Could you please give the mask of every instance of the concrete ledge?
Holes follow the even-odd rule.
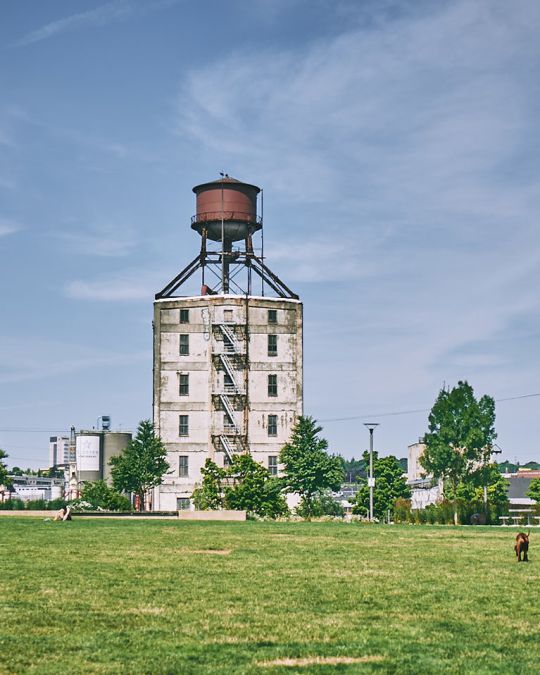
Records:
[[[182,520],[194,520],[217,521],[246,521],[246,511],[226,510],[209,510],[205,511],[201,510],[190,511],[186,510],[182,510],[178,512],[178,518]]]

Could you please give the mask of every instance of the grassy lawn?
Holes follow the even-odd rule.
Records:
[[[429,526],[373,526],[338,523],[213,523],[130,521],[79,519],[66,523],[45,523],[42,518],[0,518],[0,673],[338,673],[375,672],[388,673],[540,673],[539,595],[540,539],[536,548],[536,530],[531,535],[530,563],[517,564],[513,550],[514,528],[460,528]]]

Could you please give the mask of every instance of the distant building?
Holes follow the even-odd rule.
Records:
[[[111,468],[109,464],[112,457],[120,455],[132,439],[132,433],[115,431],[92,429],[94,430],[81,430],[75,434],[75,460],[69,463],[65,470],[66,494],[70,500],[79,496],[82,485],[86,482],[100,480],[105,480],[111,484]]]
[[[530,470],[519,468],[517,472],[513,473],[504,473],[503,477],[509,481],[508,496],[511,505],[518,506],[532,506],[537,502],[526,496],[530,486],[531,481],[540,478],[540,470]]]
[[[420,463],[420,459],[425,449],[425,444],[421,440],[408,446],[407,483],[411,490],[411,507],[414,509],[422,509],[429,505],[441,500],[443,496],[443,486],[442,481],[437,481],[432,477],[426,475],[424,470]]]
[[[21,475],[23,476],[12,475],[10,478],[12,482],[12,489],[10,499],[20,499],[23,501],[28,501],[41,499],[47,501],[62,498],[64,495],[64,479],[60,478],[51,478],[32,475]]]
[[[59,436],[51,436],[49,440],[49,467],[54,468],[60,466],[64,466],[75,461],[75,449],[70,444],[70,438],[66,436]]]

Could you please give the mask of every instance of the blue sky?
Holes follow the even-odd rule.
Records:
[[[10,464],[38,467],[46,463],[48,435],[75,427],[91,427],[102,414],[111,414],[114,427],[130,428],[151,415],[152,297],[196,254],[200,241],[188,226],[195,207],[191,186],[215,178],[220,170],[265,188],[265,253],[271,267],[302,297],[305,307],[305,410],[322,421],[332,451],[358,456],[368,443],[363,421],[377,420],[376,448],[399,455],[426,430],[427,412],[442,385],[468,379],[478,393],[504,399],[497,404],[497,428],[505,459],[540,460],[537,425],[540,397],[513,398],[540,392],[539,230],[540,4],[532,0],[506,1],[232,0],[115,0],[105,3],[76,0],[8,0],[0,5],[0,277],[2,288],[0,348],[0,446],[10,454]]]

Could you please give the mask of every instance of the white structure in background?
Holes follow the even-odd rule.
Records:
[[[154,427],[167,449],[171,471],[153,494],[153,510],[170,510],[190,508],[192,491],[201,480],[201,469],[209,457],[221,467],[229,464],[235,454],[249,453],[273,474],[277,474],[279,450],[289,438],[297,417],[302,414],[303,393],[302,354],[302,304],[254,251],[251,235],[262,229],[262,221],[256,213],[259,188],[225,176],[221,180],[197,186],[197,213],[191,225],[202,237],[201,253],[155,297],[154,309]],[[173,294],[198,269],[202,269],[201,295],[179,296]],[[207,241],[220,241],[219,251],[207,251]],[[252,271],[258,276],[259,295],[253,292]],[[245,245],[233,250],[233,242],[241,242]],[[204,274],[215,282],[212,289]]]
[[[411,503],[412,509],[422,509],[441,500],[443,496],[443,488],[442,481],[437,482],[431,477],[425,476],[425,472],[420,463],[420,458],[425,449],[425,444],[420,441],[408,446],[407,483],[412,490]]]
[[[99,430],[93,429],[91,430],[81,430],[75,434],[75,461],[70,463],[65,471],[66,495],[67,499],[74,499],[78,497],[83,484],[88,481],[105,480],[111,483],[111,468],[109,464],[111,458],[121,454],[132,439],[132,432],[110,431],[106,429]]]
[[[24,501],[28,501],[41,499],[48,501],[63,497],[64,493],[64,479],[60,478],[52,478],[30,475],[16,476],[11,476],[13,488],[10,497],[12,499],[20,499]]]
[[[49,467],[52,468],[67,465],[71,462],[75,461],[75,453],[70,443],[70,437],[58,435],[49,437]]]

